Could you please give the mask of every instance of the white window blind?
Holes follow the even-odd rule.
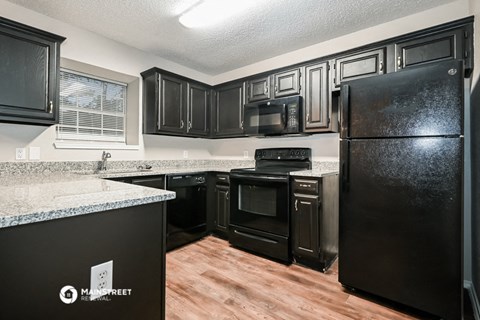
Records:
[[[59,124],[57,127],[57,139],[63,139],[89,141],[125,142],[125,125],[126,103],[127,85],[106,80],[96,78],[73,72],[69,70],[60,70],[60,91]]]

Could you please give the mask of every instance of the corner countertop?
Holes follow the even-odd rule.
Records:
[[[175,198],[175,192],[145,187],[100,179],[94,176],[63,173],[64,174],[36,174],[14,175],[0,175],[0,228],[8,227],[92,213],[150,203],[164,201]]]

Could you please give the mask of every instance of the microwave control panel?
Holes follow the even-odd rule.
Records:
[[[299,132],[299,114],[299,109],[297,104],[288,104],[287,107],[287,119],[288,117],[287,124],[287,132]]]

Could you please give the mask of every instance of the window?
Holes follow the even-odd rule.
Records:
[[[57,138],[64,140],[96,141],[126,143],[126,120],[127,84],[102,79],[64,69],[60,70],[60,93],[59,124],[57,127]]]

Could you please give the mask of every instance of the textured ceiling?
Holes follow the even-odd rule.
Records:
[[[372,26],[444,4],[455,0],[404,0],[400,1],[382,0],[255,0],[258,6],[220,24],[200,29],[187,29],[178,22],[178,15],[202,0],[77,0],[8,0],[8,1],[57,19],[151,53],[209,75],[215,75],[314,44]]]

